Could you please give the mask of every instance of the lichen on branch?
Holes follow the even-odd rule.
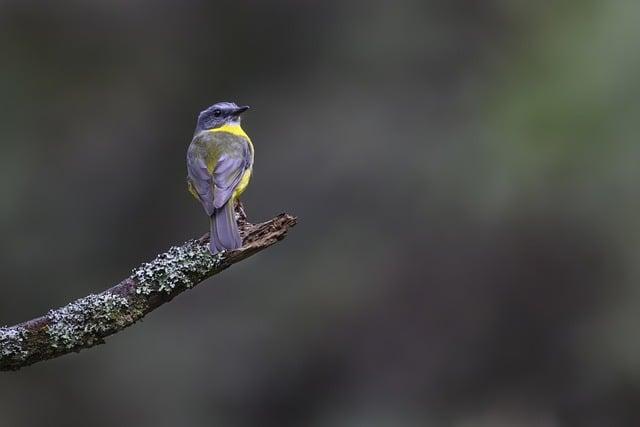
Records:
[[[134,270],[131,278],[138,283],[136,290],[137,294],[149,295],[154,292],[160,292],[171,293],[174,289],[189,288],[193,287],[201,277],[222,266],[224,254],[220,252],[213,257],[206,246],[193,240],[182,246],[174,246],[168,251],[160,255],[153,261],[145,264]]]
[[[207,243],[208,235],[196,240],[191,240],[180,246],[174,246],[151,261],[133,270],[131,276],[119,284],[99,294],[91,294],[60,308],[51,310],[44,316],[10,327],[0,328],[0,370],[16,370],[32,364],[103,343],[105,338],[130,326],[161,305],[172,300],[176,296],[236,263],[272,245],[285,237],[289,229],[296,224],[297,218],[287,214],[282,214],[267,222],[255,225],[247,222],[242,206],[238,204],[236,211],[244,243],[243,247],[237,250],[213,255],[209,252]]]

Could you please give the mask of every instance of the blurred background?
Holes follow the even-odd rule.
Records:
[[[5,426],[480,426],[640,426],[640,266],[640,167],[639,2],[625,1],[336,1],[64,1],[0,0],[0,260],[0,324],[14,324],[121,281],[136,266],[168,248],[207,231],[207,219],[186,190],[185,155],[199,110],[223,99],[253,106],[243,124],[256,146],[256,173],[244,199],[250,219],[260,222],[284,210],[300,216],[300,224],[284,242],[236,266],[152,313],[145,321],[107,340],[107,345],[0,376],[0,425]]]

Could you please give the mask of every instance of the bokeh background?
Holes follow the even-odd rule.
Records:
[[[0,324],[14,324],[116,283],[155,254],[207,231],[207,220],[185,189],[185,154],[199,110],[221,99],[252,105],[244,123],[256,146],[255,177],[244,199],[250,218],[258,222],[284,210],[300,216],[300,224],[283,243],[238,265],[154,312],[143,322],[107,340],[107,345],[0,376],[0,425],[5,426],[480,426],[640,426],[640,232],[640,143],[640,49],[640,3],[631,1],[342,1],[63,1],[1,0],[0,5],[0,284]]]

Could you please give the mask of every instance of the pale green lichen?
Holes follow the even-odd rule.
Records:
[[[23,328],[18,326],[10,328],[4,327],[0,328],[0,355],[3,359],[6,358],[16,359],[20,360],[28,357],[29,353],[24,347],[25,337],[27,331]]]
[[[90,346],[100,342],[107,336],[123,328],[140,319],[144,314],[144,307],[140,303],[115,293],[107,292],[96,295],[90,295],[56,310],[50,310],[46,317],[47,322],[45,331],[48,336],[50,345],[54,352],[77,349]],[[190,241],[182,246],[174,247],[151,262],[143,265],[134,271],[131,277],[136,283],[136,294],[141,295],[149,295],[155,292],[170,294],[175,291],[190,288],[223,267],[225,254],[212,255],[207,246],[195,241]],[[0,328],[0,357],[25,360],[30,355],[24,347],[27,331],[19,327]]]
[[[89,346],[99,341],[106,335],[120,329],[133,321],[131,314],[126,312],[129,306],[128,300],[121,296],[109,293],[90,295],[59,309],[49,311],[47,315],[48,324],[47,331],[52,347],[71,349],[78,346]]]
[[[148,295],[154,292],[163,292],[169,294],[177,289],[181,290],[192,287],[205,277],[221,266],[224,258],[224,253],[212,255],[206,245],[202,245],[196,241],[190,241],[182,246],[173,247],[167,252],[160,255],[154,260],[141,266],[133,271],[131,278],[137,283],[136,294]]]

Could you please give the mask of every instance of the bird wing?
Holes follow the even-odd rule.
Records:
[[[213,173],[214,189],[214,205],[217,209],[222,207],[231,197],[235,189],[239,183],[246,169],[246,161],[244,156],[236,156],[223,154],[218,161]]]
[[[189,189],[201,202],[207,214],[211,216],[214,211],[213,181],[205,163],[204,159],[189,156],[187,160]]]
[[[222,132],[218,132],[213,141],[207,141],[212,145],[205,149],[206,154],[202,156],[194,155],[190,152],[188,159],[188,166],[189,180],[204,208],[208,215],[212,215],[215,209],[223,207],[229,200],[245,172],[251,165],[251,156],[249,146],[245,138]]]

